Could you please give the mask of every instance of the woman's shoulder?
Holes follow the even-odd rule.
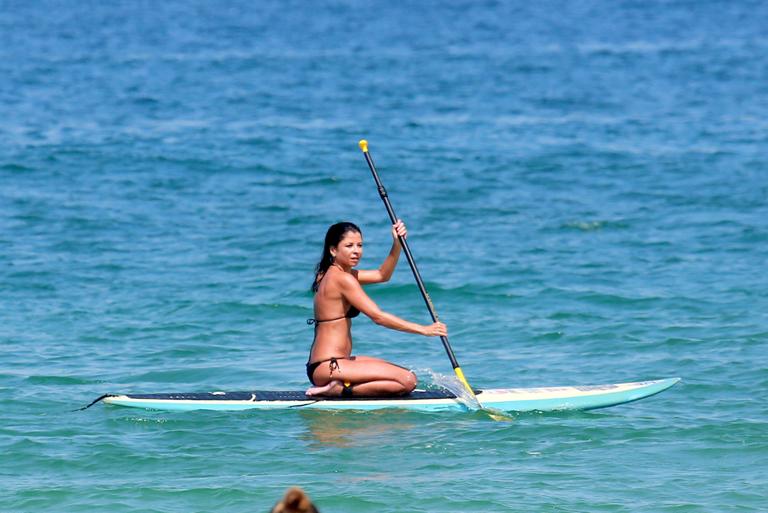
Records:
[[[349,273],[339,270],[334,271],[329,269],[329,270],[326,274],[325,281],[327,281],[329,285],[343,287],[358,284],[357,270],[353,270]]]

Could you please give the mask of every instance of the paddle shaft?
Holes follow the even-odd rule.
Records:
[[[402,236],[398,236],[399,241],[413,274],[419,289],[428,309],[433,322],[438,322],[438,317],[430,297],[425,287],[407,242]],[[361,141],[360,146],[363,151],[366,161],[371,171],[380,196],[384,204],[392,224],[397,223],[397,217],[392,206],[385,188],[380,179],[373,161],[367,149],[367,142]],[[466,380],[454,354],[447,337],[441,336],[441,340],[453,368],[460,380],[474,397],[474,392]]]

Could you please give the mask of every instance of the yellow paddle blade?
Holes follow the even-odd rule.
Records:
[[[460,367],[455,367],[454,370],[459,380],[465,387],[471,395],[473,399],[477,400],[476,396],[473,390],[466,379]]]
[[[363,139],[359,141],[359,146],[361,150],[365,153],[369,152],[368,151],[368,144],[367,140]]]

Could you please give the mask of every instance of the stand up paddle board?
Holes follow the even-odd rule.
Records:
[[[452,392],[441,390],[416,390],[407,396],[395,397],[356,397],[342,398],[312,397],[298,391],[255,391],[192,393],[104,395],[91,404],[101,400],[109,404],[128,407],[170,411],[215,410],[221,411],[287,409],[360,410],[397,409],[423,411],[466,411],[471,409]],[[490,389],[476,392],[477,398],[484,407],[507,412],[582,410],[602,408],[632,402],[660,393],[677,383],[681,378],[669,378],[660,380],[615,384],[563,387]]]

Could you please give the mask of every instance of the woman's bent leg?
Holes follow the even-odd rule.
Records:
[[[334,366],[323,364],[316,369],[313,376],[315,382],[318,386],[311,388],[307,391],[309,395],[340,396],[344,390],[344,383],[350,383],[352,395],[372,396],[395,395],[403,395],[411,392],[417,384],[417,379],[414,373],[404,368],[376,358],[366,357],[354,357],[350,359],[337,359]]]

